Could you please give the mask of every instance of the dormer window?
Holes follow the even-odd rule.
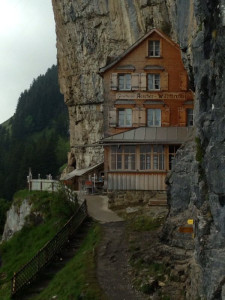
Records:
[[[119,90],[131,90],[131,74],[127,73],[128,74],[119,74],[118,77],[118,82]]]
[[[151,40],[150,42],[149,40],[148,55],[150,57],[160,57],[160,41],[158,40]]]

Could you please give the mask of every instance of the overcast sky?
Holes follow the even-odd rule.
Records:
[[[51,0],[0,0],[0,124],[9,118],[14,114],[19,96],[24,90],[29,88],[34,78],[41,74],[45,73],[49,67],[56,63],[56,45],[55,26]]]

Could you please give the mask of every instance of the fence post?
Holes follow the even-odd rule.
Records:
[[[12,283],[12,294],[14,294],[16,290],[16,272],[14,272]]]

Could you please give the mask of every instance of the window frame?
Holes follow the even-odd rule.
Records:
[[[121,91],[128,91],[132,90],[132,77],[131,73],[118,73],[118,90]],[[122,87],[121,89],[121,85],[120,81],[123,77],[123,82]],[[128,78],[129,75],[129,80]]]
[[[193,127],[194,125],[194,112],[193,108],[187,108],[186,111],[186,123],[187,127]],[[190,124],[191,123],[193,124]]]
[[[151,170],[152,162],[152,146],[150,145],[140,145],[140,169],[141,171],[146,170]]]
[[[153,57],[158,58],[156,57],[161,57],[161,41],[159,40],[149,40],[148,43],[148,57]],[[157,42],[158,46],[156,48],[156,44]],[[156,55],[156,52],[158,52],[158,55]],[[152,43],[152,48],[151,46]],[[152,55],[151,53],[152,51]],[[159,49],[156,49],[157,48]]]
[[[170,171],[172,168],[172,164],[174,159],[176,155],[177,150],[180,148],[180,145],[168,145],[168,154],[169,154],[168,158],[168,162],[169,166],[168,167]]]
[[[147,172],[155,172],[160,171],[165,172],[167,171],[166,162],[167,164],[166,153],[167,153],[165,145],[149,144],[144,145],[122,145],[118,146],[116,145],[110,147],[110,171],[122,171],[126,172],[129,171],[134,172],[132,171]]]
[[[147,108],[146,113],[146,122],[147,127],[161,127],[162,125],[162,110],[159,108]],[[153,124],[151,125],[149,124],[150,122],[149,118],[150,112],[153,112]],[[157,116],[156,115],[159,110],[160,114],[159,125],[156,125],[157,120]]]
[[[160,73],[148,73],[147,76],[147,90],[150,91],[160,91],[161,85],[161,78]],[[151,82],[152,86],[152,88],[150,88],[150,84],[149,83]],[[152,77],[152,79],[150,80],[150,77]],[[158,85],[158,88],[155,87]],[[158,84],[157,82],[158,80]]]
[[[120,146],[111,146],[110,149],[110,170],[113,171],[135,171],[136,169],[136,160],[137,154],[136,149],[137,149],[135,145],[124,145]],[[114,168],[113,166],[114,164]]]
[[[114,170],[122,170],[122,149],[120,145],[120,147],[116,146],[111,146],[110,149],[110,168]],[[112,167],[113,163],[115,167]],[[114,157],[114,159],[111,158]],[[113,151],[114,150],[116,151]]]
[[[117,126],[121,128],[132,127],[133,123],[133,119],[132,121],[133,116],[133,112],[132,108],[118,108],[117,111]],[[123,119],[123,123],[120,122],[121,119],[120,114],[122,112],[124,112]],[[129,114],[128,115],[128,110],[131,113]],[[128,124],[129,122],[130,121],[130,124]],[[130,117],[130,120],[129,119]]]

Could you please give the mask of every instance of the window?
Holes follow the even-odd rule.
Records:
[[[160,90],[160,74],[149,74],[147,75],[148,79],[148,90]]]
[[[164,170],[164,147],[161,145],[154,145],[153,148],[153,169],[156,170]]]
[[[111,169],[115,170],[119,170],[122,169],[122,147],[114,146],[112,146],[111,149]]]
[[[159,109],[148,109],[147,112],[147,126],[150,127],[160,127],[161,125],[161,110]]]
[[[119,74],[118,76],[119,90],[131,90],[131,74]]]
[[[153,57],[160,57],[160,41],[158,40],[151,40],[153,41],[149,41],[149,43],[148,56]]]
[[[135,165],[136,147],[134,146],[111,146],[111,169],[114,170],[135,170]]]
[[[132,125],[132,109],[128,108],[130,109],[119,109],[118,112],[118,126],[121,127],[131,127]]]
[[[135,151],[136,147],[134,146],[124,146],[124,169],[127,170],[135,170]]]
[[[136,146],[132,145],[116,146],[111,146],[111,170],[121,170],[132,171],[137,169],[149,171],[165,170],[165,149],[163,145],[152,145],[149,144],[145,145]],[[140,159],[140,160],[136,158],[138,154]]]
[[[174,157],[175,157],[176,153],[180,146],[176,145],[170,145],[169,148],[169,170],[171,170]]]
[[[164,170],[165,168],[164,163],[165,157],[164,159],[165,154],[164,147],[163,145],[141,145],[140,148],[140,170]]]
[[[193,126],[193,109],[187,109],[187,126],[189,127]]]
[[[152,150],[152,146],[150,145],[143,145],[141,146],[140,147],[140,170],[150,170],[151,168],[151,160]]]

